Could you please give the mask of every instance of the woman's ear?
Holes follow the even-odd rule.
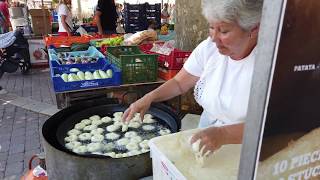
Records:
[[[250,31],[250,36],[251,38],[255,38],[258,37],[259,30],[260,24],[257,24],[257,25],[253,27]]]

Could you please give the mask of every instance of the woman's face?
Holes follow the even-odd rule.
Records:
[[[239,24],[220,21],[216,21],[212,22],[209,22],[209,32],[211,39],[215,42],[218,49],[221,54],[229,56],[233,59],[237,60],[238,59],[242,59],[248,55],[249,55],[252,50],[256,44],[257,40],[256,34],[251,32],[252,31],[246,31],[239,26]]]

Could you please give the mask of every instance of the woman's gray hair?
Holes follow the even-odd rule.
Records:
[[[234,22],[239,24],[239,26],[248,31],[258,24],[260,22],[262,10],[263,0],[202,0],[202,12],[205,17],[209,21],[215,21]]]

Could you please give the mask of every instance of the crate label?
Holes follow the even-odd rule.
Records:
[[[82,82],[80,87],[82,88],[89,87],[97,86],[100,84],[97,82],[91,82],[87,81],[83,83]]]

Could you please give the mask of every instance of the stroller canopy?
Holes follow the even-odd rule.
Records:
[[[16,39],[15,34],[15,33],[13,30],[12,32],[4,33],[5,34],[0,34],[0,48],[6,48],[12,45]]]

